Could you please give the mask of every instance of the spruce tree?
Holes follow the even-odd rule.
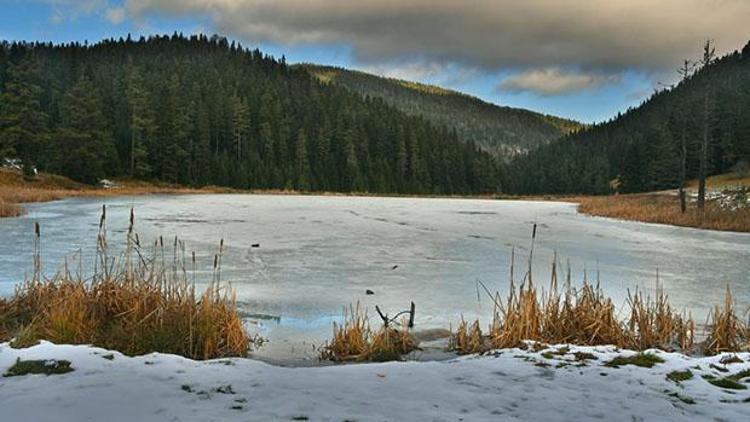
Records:
[[[102,111],[102,106],[97,94],[96,88],[87,76],[80,76],[75,84],[65,93],[61,107],[61,123],[56,132],[60,172],[73,179],[92,184],[96,183],[116,166],[117,154],[113,143],[113,139]]]
[[[25,169],[30,169],[33,165],[43,161],[49,141],[48,124],[48,116],[41,106],[40,101],[42,90],[38,84],[39,74],[38,66],[32,57],[22,59],[18,64],[10,64],[7,73],[5,88],[0,96],[0,159],[21,157]]]
[[[154,139],[156,129],[152,111],[153,107],[140,70],[136,67],[130,67],[127,72],[127,81],[126,94],[129,113],[130,137],[129,160],[129,176],[139,178],[146,178],[150,176],[151,168],[148,162],[148,146]]]

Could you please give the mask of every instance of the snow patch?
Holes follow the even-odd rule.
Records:
[[[636,354],[611,347],[556,346],[536,352],[511,349],[439,362],[402,362],[298,368],[277,367],[251,359],[224,359],[200,362],[172,355],[154,354],[129,358],[120,353],[87,346],[57,345],[45,342],[34,347],[19,350],[0,344],[0,372],[4,372],[19,359],[64,359],[72,362],[73,372],[62,375],[31,375],[0,379],[0,414],[3,420],[44,422],[93,420],[120,421],[292,420],[371,421],[396,420],[548,420],[658,420],[662,421],[703,420],[747,421],[750,414],[749,390],[726,390],[710,384],[703,376],[723,377],[750,369],[750,353],[737,354],[743,363],[721,364],[722,356],[696,358],[653,350],[664,361],[650,369],[628,365],[615,368],[603,366],[615,356]],[[695,377],[679,383],[667,380],[669,372],[689,370]]]

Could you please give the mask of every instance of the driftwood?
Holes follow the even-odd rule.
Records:
[[[389,326],[391,322],[397,322],[397,319],[402,315],[409,314],[408,328],[413,328],[414,324],[415,312],[415,303],[412,301],[409,308],[411,309],[399,312],[390,319],[387,314],[384,314],[381,310],[377,304],[375,307],[376,311],[382,320],[385,327]]]

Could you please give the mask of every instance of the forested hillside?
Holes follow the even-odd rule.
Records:
[[[619,192],[637,192],[677,187],[680,182],[683,138],[685,142],[686,179],[698,177],[703,139],[707,139],[707,174],[722,173],[750,161],[750,43],[739,52],[734,52],[692,72],[676,87],[656,92],[640,106],[588,130],[573,134],[515,159],[509,167],[510,191],[523,194],[555,193],[608,193],[619,183]]]
[[[335,85],[323,84],[302,69],[293,68],[258,51],[248,51],[220,37],[174,35],[136,40],[107,40],[94,45],[5,43],[0,44],[0,157],[19,157],[29,170],[31,166],[93,184],[103,177],[123,176],[193,185],[213,184],[241,188],[288,188],[311,190],[462,194],[499,191],[501,183],[500,163],[472,143],[460,142],[456,132],[404,113],[377,98],[364,98]]]
[[[368,97],[381,98],[405,113],[416,116],[420,116],[440,126],[455,128],[461,140],[475,142],[485,150],[499,156],[508,157],[537,147],[581,128],[581,124],[573,121],[516,108],[498,106],[468,95],[434,86],[377,76],[361,72],[326,66],[308,65],[300,65],[322,81],[341,86]]]

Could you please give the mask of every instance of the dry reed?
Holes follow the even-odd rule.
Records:
[[[732,295],[728,286],[723,307],[716,305],[710,314],[709,333],[705,343],[704,351],[708,354],[715,354],[750,349],[750,324],[745,324],[734,308]]]
[[[470,326],[463,318],[462,319],[455,333],[450,338],[448,348],[460,354],[471,354],[480,353],[488,349],[487,348],[486,340],[481,330],[479,320],[474,321]]]
[[[72,274],[66,267],[50,279],[44,279],[40,272],[41,260],[39,253],[39,225],[35,230],[34,275],[19,286],[11,297],[0,300],[0,341],[12,341],[12,345],[22,348],[43,339],[58,343],[87,344],[117,350],[129,355],[139,355],[153,352],[172,353],[195,359],[204,359],[247,355],[253,341],[245,331],[236,307],[234,292],[220,284],[218,277],[219,267],[214,267],[214,279],[202,294],[198,294],[186,268],[184,245],[175,238],[172,265],[165,263],[164,241],[159,241],[150,254],[146,253],[133,229],[134,220],[132,212],[125,253],[119,258],[108,257],[108,243],[106,235],[106,214],[103,211],[97,243],[97,257],[93,277],[85,279],[79,274]]]
[[[635,194],[627,195],[592,197],[585,197],[573,199],[579,204],[578,210],[584,214],[628,220],[727,231],[750,232],[750,207],[735,210],[725,209],[714,201],[707,201],[704,213],[692,206],[684,214],[680,212],[679,198],[673,195],[659,194]]]
[[[344,310],[344,318],[341,324],[334,323],[333,330],[333,338],[321,349],[320,356],[321,360],[328,360],[338,362],[345,362],[382,361],[399,360],[403,356],[417,349],[417,344],[407,328],[394,328],[384,323],[378,330],[371,329],[367,314],[358,304],[352,305]]]
[[[690,316],[681,315],[672,309],[668,297],[657,281],[656,295],[654,299],[640,292],[630,293],[626,304],[630,311],[626,318],[619,318],[616,307],[610,298],[605,296],[600,288],[589,283],[585,276],[581,289],[571,288],[569,268],[563,290],[558,289],[557,271],[558,265],[555,257],[548,293],[538,291],[530,276],[531,266],[520,287],[516,289],[512,277],[510,292],[505,300],[500,300],[498,294],[491,295],[485,286],[479,282],[494,303],[493,320],[486,335],[482,333],[478,320],[470,325],[462,320],[450,341],[449,348],[460,354],[477,353],[492,349],[524,347],[528,340],[544,344],[609,345],[636,350],[656,348],[669,351],[679,350],[688,354],[694,351],[695,324]],[[748,328],[737,315],[733,307],[731,294],[728,289],[724,308],[716,307],[711,316],[710,332],[706,341],[699,350],[707,354],[750,349]]]
[[[5,217],[14,217],[22,215],[23,211],[22,207],[14,203],[7,202],[0,198],[0,218]]]

